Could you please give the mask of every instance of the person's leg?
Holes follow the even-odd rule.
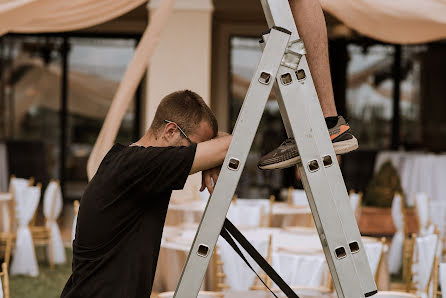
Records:
[[[358,148],[358,143],[356,139],[352,134],[349,126],[345,121],[343,117],[337,115],[332,86],[329,64],[328,51],[328,43],[326,25],[322,10],[318,0],[289,0],[290,5],[299,35],[303,39],[307,53],[306,56],[321,107],[333,145],[336,154],[345,154]],[[300,162],[300,157],[294,138],[289,138],[277,148],[264,156],[259,161],[257,166],[261,169],[278,169],[292,166]]]
[[[289,0],[290,5],[299,35],[303,39],[307,54],[306,56],[313,80],[320,102],[324,117],[337,116],[336,108],[334,98],[329,65],[328,50],[327,32],[325,20],[321,7],[318,0]]]

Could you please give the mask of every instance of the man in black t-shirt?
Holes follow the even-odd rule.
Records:
[[[115,144],[101,162],[96,174],[90,182],[81,200],[76,229],[76,236],[73,242],[73,254],[72,273],[60,297],[150,297],[158,257],[165,218],[172,190],[182,189],[189,174],[202,171],[202,190],[207,187],[212,194],[212,180],[216,181],[231,140],[231,136],[218,134],[217,122],[212,112],[200,96],[190,90],[171,93],[161,101],[149,130],[139,141],[129,146]]]

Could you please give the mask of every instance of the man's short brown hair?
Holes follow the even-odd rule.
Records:
[[[195,92],[188,90],[183,90],[181,91],[177,91],[169,94],[162,99],[158,107],[151,125],[150,128],[155,134],[159,133],[160,129],[164,127],[166,123],[165,120],[176,122],[188,135],[195,132],[202,120],[207,121],[212,129],[215,137],[218,132],[218,126],[217,121],[212,111],[200,96]]]

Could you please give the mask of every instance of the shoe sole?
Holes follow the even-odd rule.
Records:
[[[355,150],[359,148],[357,139],[354,137],[351,139],[339,142],[333,143],[333,147],[336,154],[339,155],[345,154]],[[263,170],[282,169],[290,167],[295,165],[301,162],[301,160],[300,156],[297,156],[297,157],[277,163],[263,166],[259,166],[259,168]]]

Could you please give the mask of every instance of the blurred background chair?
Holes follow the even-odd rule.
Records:
[[[9,278],[8,273],[8,268],[7,263],[2,263],[2,269],[0,272],[0,298],[10,298]]]
[[[36,186],[27,186],[23,189],[14,193],[16,219],[18,223],[17,231],[16,244],[13,258],[11,264],[11,275],[22,274],[32,276],[38,276],[38,267],[32,238],[30,228],[28,226],[38,206],[41,194],[41,185],[39,184]]]
[[[400,194],[396,194],[393,199],[391,213],[392,211],[392,218],[396,229],[396,233],[393,236],[389,252],[389,258],[388,263],[389,267],[389,271],[392,275],[398,273],[402,265],[403,251],[405,232],[404,204],[402,196]]]

